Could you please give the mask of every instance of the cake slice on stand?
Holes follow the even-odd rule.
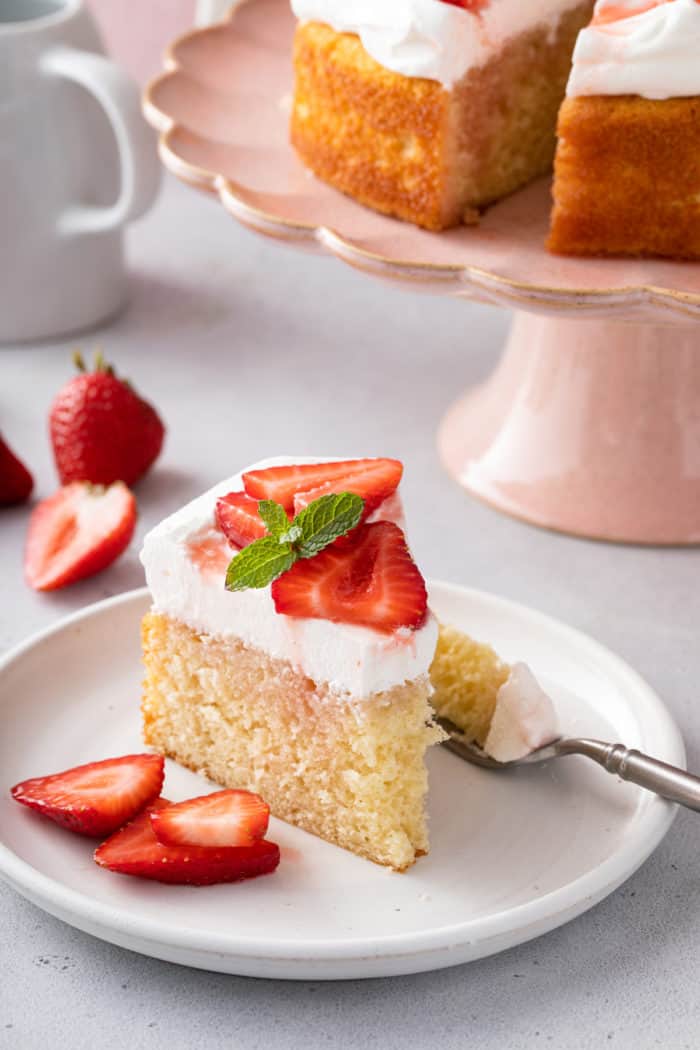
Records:
[[[554,189],[554,206],[548,248],[558,254],[656,256],[684,259],[700,259],[700,2],[696,0],[598,0],[592,24],[580,34],[575,50],[573,68],[559,120]]]
[[[294,50],[295,86],[290,138],[303,163],[319,177],[369,207],[434,231],[479,220],[479,209],[501,198],[550,170],[554,153],[556,119],[570,69],[571,55],[578,31],[591,18],[592,0],[388,0],[348,3],[344,0],[291,0],[298,19]]]
[[[424,759],[426,749],[444,736],[431,717],[429,672],[439,629],[428,608],[424,581],[406,545],[398,486],[403,471],[399,461],[383,459],[332,461],[281,459],[264,461],[223,482],[162,522],[145,539],[142,558],[154,605],[142,623],[146,674],[142,704],[145,741],[162,753],[228,787],[247,788],[265,797],[274,815],[378,863],[402,871],[429,849],[424,800],[428,782]]]

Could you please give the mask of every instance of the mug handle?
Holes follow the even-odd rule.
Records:
[[[141,114],[140,94],[137,86],[121,68],[101,54],[65,47],[57,47],[41,57],[41,68],[44,73],[75,82],[87,90],[101,106],[111,125],[118,148],[120,167],[120,193],[114,204],[107,206],[74,205],[65,210],[58,220],[59,232],[68,236],[103,232],[117,229],[146,212],[155,199],[160,181],[160,168],[152,131]]]

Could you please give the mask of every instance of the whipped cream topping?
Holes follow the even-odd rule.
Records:
[[[592,24],[580,33],[575,49],[573,66],[567,90],[569,96],[630,94],[654,100],[700,95],[700,0],[598,0]]]
[[[301,20],[323,22],[336,31],[357,34],[367,52],[384,67],[408,77],[434,79],[449,89],[471,69],[481,66],[501,50],[508,39],[537,25],[544,24],[554,33],[562,13],[576,6],[577,0],[483,0],[467,9],[442,0],[291,0],[293,13]]]
[[[242,472],[226,479],[157,525],[145,538],[141,556],[155,611],[180,620],[198,632],[219,637],[236,637],[248,645],[264,650],[270,657],[285,660],[306,676],[328,684],[334,692],[347,698],[360,698],[381,692],[428,673],[437,641],[437,624],[431,613],[418,630],[402,629],[390,635],[362,627],[323,620],[290,617],[276,613],[270,588],[229,593],[224,586],[226,568],[234,553],[224,535],[215,526],[214,514],[217,497],[243,488]],[[403,528],[403,510],[397,492],[376,510],[370,520],[392,520]],[[259,462],[246,469],[331,461],[326,458],[280,457]]]
[[[529,667],[523,662],[514,664],[509,677],[498,691],[496,705],[487,737],[484,743],[484,751],[498,761],[507,762],[522,758],[558,737],[557,721],[551,699],[542,689]]]

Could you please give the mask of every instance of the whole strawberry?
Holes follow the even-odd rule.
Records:
[[[33,478],[27,469],[0,436],[0,506],[10,506],[21,503],[27,500],[33,488]]]
[[[74,361],[80,372],[57,393],[50,411],[50,434],[57,469],[62,485],[74,481],[86,481],[105,486],[119,479],[130,487],[148,470],[160,453],[165,433],[164,425],[153,406],[141,398],[127,382],[117,377],[111,365],[107,364],[100,353],[95,356],[94,372],[87,372],[81,354],[74,354]]]

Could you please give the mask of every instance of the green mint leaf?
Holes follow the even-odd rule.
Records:
[[[302,530],[300,526],[296,524],[289,524],[287,531],[276,537],[279,542],[285,543],[296,544],[298,540],[302,537]]]
[[[301,529],[301,537],[296,544],[296,551],[299,558],[310,558],[317,554],[336,539],[344,535],[357,526],[361,518],[364,507],[364,501],[360,496],[347,492],[337,494],[331,494],[319,497],[302,510],[294,519],[294,525]]]
[[[232,591],[265,587],[291,568],[297,559],[313,557],[335,540],[355,528],[361,519],[365,501],[358,495],[347,492],[322,496],[304,508],[291,523],[282,506],[268,499],[259,503],[259,513],[269,533],[245,547],[231,560],[226,573],[226,589]]]
[[[226,590],[235,591],[251,588],[263,588],[291,568],[297,557],[291,545],[281,543],[276,537],[266,536],[255,541],[240,551],[229,564],[226,575]]]
[[[284,508],[279,504],[271,500],[261,500],[258,505],[258,513],[266,527],[269,534],[274,537],[282,539],[289,529],[290,523]]]

